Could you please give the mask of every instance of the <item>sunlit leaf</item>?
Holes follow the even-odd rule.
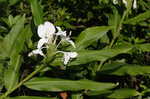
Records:
[[[0,3],[7,2],[7,0],[0,0]]]
[[[104,65],[102,68],[100,73],[106,74],[109,75],[118,75],[119,76],[130,75],[134,76],[139,75],[143,75],[147,73],[150,73],[150,66],[145,66],[132,64],[121,63],[115,62],[113,63]]]
[[[9,0],[9,3],[10,5],[14,5],[20,1],[22,0]]]
[[[5,86],[8,90],[12,90],[10,89],[15,86],[16,84],[17,86],[19,75],[19,70],[21,65],[22,59],[23,58],[19,55],[17,54],[12,57],[11,58],[9,67],[6,71],[5,69],[4,78],[4,82]]]
[[[105,35],[112,27],[108,26],[98,26],[94,27],[88,28],[87,29],[80,33],[80,34],[77,38],[76,43],[76,47],[77,45],[78,50],[81,49],[85,48],[92,44],[92,43],[96,41]]]
[[[31,7],[32,13],[34,20],[35,25],[38,25],[43,23],[43,12],[40,4],[38,0],[29,0]]]
[[[81,93],[75,94],[77,93],[73,93],[71,96],[72,99],[83,99],[83,97]]]
[[[57,98],[46,97],[42,97],[38,96],[40,97],[36,96],[19,96],[15,97],[9,97],[5,99],[59,99]]]
[[[133,48],[130,46],[126,46],[128,47],[123,47],[111,49],[107,48],[109,49],[95,50],[87,50],[79,51],[78,54],[79,54],[76,59],[72,61],[69,65],[69,66],[73,65],[77,65],[84,64],[94,61],[104,61],[117,55],[123,53],[127,53]]]
[[[3,87],[3,76],[4,68],[2,63],[0,63],[0,92]]]
[[[145,12],[140,14],[135,17],[129,19],[124,22],[124,24],[130,24],[134,25],[139,23],[140,22],[144,21],[150,18],[150,11],[149,10]]]
[[[25,45],[24,44],[26,39],[30,36],[29,31],[30,31],[29,27],[24,28],[24,20],[25,20],[24,16],[19,20],[18,20],[10,32],[4,39],[3,46],[4,46],[6,50],[4,50],[7,55],[10,59],[9,63],[8,68],[9,69],[5,70],[4,76],[5,88],[6,86],[7,90],[11,90],[11,88],[15,86],[16,85],[17,85],[19,77],[19,72],[22,62],[22,58],[21,53]]]
[[[20,17],[16,23],[12,28],[8,35],[4,38],[3,43],[4,44],[0,46],[3,46],[4,50],[3,48],[3,53],[6,53],[8,57],[9,56],[11,56],[14,52],[15,54],[17,50],[18,53],[19,49],[20,51],[21,45],[22,43],[19,41],[18,41],[19,39],[17,38],[23,34],[21,32],[24,27],[25,17],[25,16],[21,17]],[[19,43],[20,46],[18,46],[18,42]]]
[[[113,12],[109,17],[110,17],[108,21],[108,22],[110,26],[114,26],[114,28],[112,30],[113,37],[115,38],[119,36],[119,32],[118,34],[117,29],[121,19],[121,17],[116,8],[115,9],[114,7]]]
[[[142,51],[146,51],[149,52],[150,50],[150,43],[146,43],[144,44],[139,44],[135,45],[136,48]]]
[[[129,89],[125,88],[127,89],[123,88],[125,89],[120,89],[116,90],[110,95],[108,96],[109,98],[122,99],[128,98],[132,96],[136,96],[141,94],[134,89]]]
[[[97,91],[101,91],[110,89],[116,86],[115,84],[111,83],[106,83],[96,82],[88,80],[75,80],[77,81],[69,80],[60,79],[52,78],[48,78],[42,77],[44,78],[34,78],[24,84],[26,86],[31,89],[42,91],[79,91],[84,90]]]

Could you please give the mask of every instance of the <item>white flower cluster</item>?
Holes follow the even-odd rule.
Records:
[[[133,9],[136,9],[137,7],[137,0],[133,0]],[[122,1],[127,8],[128,3],[127,0],[122,0]],[[118,4],[118,0],[113,0],[114,5],[115,4]]]
[[[71,33],[67,36],[66,31],[61,31],[63,30],[59,27],[54,28],[56,27],[50,22],[46,21],[45,23],[38,26],[38,31],[37,31],[39,38],[40,36],[40,40],[39,40],[37,45],[37,49],[34,50],[27,55],[30,56],[38,54],[45,57],[45,56],[42,50],[44,48],[49,48],[50,44],[54,43],[55,44],[58,37],[59,35],[61,38],[61,40],[57,46],[58,47],[62,40],[64,40],[71,44],[75,49],[75,45],[74,42],[70,39]],[[68,63],[71,58],[76,58],[78,54],[77,52],[71,52],[57,51],[63,53],[64,55],[63,59],[65,66]]]

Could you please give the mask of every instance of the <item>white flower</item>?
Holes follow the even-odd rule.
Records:
[[[118,4],[118,0],[113,0],[113,4]]]
[[[122,2],[125,4],[126,8],[128,4],[126,0],[122,0]]]
[[[75,58],[79,55],[78,54],[77,52],[70,52],[58,51],[59,52],[63,53],[64,54],[63,61],[65,66],[69,61],[70,59]]]
[[[60,27],[56,27],[58,31],[56,34],[57,36],[61,36],[62,40],[64,40],[68,42],[75,48],[76,48],[75,44],[74,43],[71,39],[70,37],[71,35],[71,31],[67,37],[66,31],[62,31]]]
[[[43,45],[47,43],[48,43],[49,40],[47,38],[43,39],[45,38],[41,39],[38,41],[37,49],[38,47],[38,49],[42,48]]]
[[[38,43],[38,46],[36,47],[40,48],[45,44],[52,43],[53,37],[55,33],[56,30],[54,25],[51,23],[47,21],[45,23],[38,26],[38,30],[37,33],[38,31],[38,36],[41,38]]]
[[[33,50],[32,52],[27,55],[30,56],[38,54],[42,56],[45,56],[43,52],[42,51],[43,48],[47,48],[47,46],[45,47],[43,47],[44,44],[48,44],[52,42],[53,38],[54,35],[56,30],[55,31],[55,26],[51,23],[47,21],[45,23],[38,26],[38,32],[37,30],[38,35],[40,38],[40,40],[38,42],[37,49]]]
[[[50,36],[54,34],[56,30],[55,31],[55,26],[51,23],[47,21],[45,23],[38,26],[38,34],[40,38],[47,38],[52,37]]]
[[[136,9],[137,7],[137,0],[134,0],[133,3],[133,9]]]
[[[36,49],[34,50],[28,54],[29,57],[35,55],[40,54],[38,55],[45,56],[41,49]]]
[[[137,8],[137,0],[133,0],[133,5],[132,3],[133,9],[135,9]],[[122,0],[123,3],[127,8],[128,4],[127,0]],[[113,4],[118,4],[118,0],[113,0]]]
[[[66,37],[67,36],[66,31],[62,31],[62,29],[61,28],[57,26],[56,29],[57,27],[58,32],[55,34],[58,36]]]
[[[27,55],[29,56],[36,55],[38,54],[45,57],[44,53],[42,51],[43,48],[48,48],[49,46],[49,44],[53,43],[55,44],[57,40],[57,37],[60,36],[62,41],[63,40],[64,40],[68,42],[74,47],[75,47],[75,46],[74,42],[70,39],[71,33],[67,36],[66,31],[62,31],[60,27],[56,27],[58,31],[56,34],[56,31],[55,26],[51,23],[47,21],[45,23],[38,26],[38,30],[37,31],[39,38],[40,36],[40,40],[39,40],[37,45],[37,49],[34,50]],[[64,64],[66,65],[71,58],[75,58],[78,54],[75,52],[67,52],[59,51],[57,52],[62,52],[64,55]],[[58,47],[59,45],[61,42],[61,41],[57,44]]]

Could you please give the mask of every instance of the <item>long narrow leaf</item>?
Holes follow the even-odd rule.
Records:
[[[34,20],[35,25],[38,25],[43,23],[43,12],[41,6],[42,5],[40,5],[38,0],[29,0],[31,7],[32,13]]]
[[[125,24],[130,24],[134,25],[140,22],[150,18],[150,11],[145,11],[147,12],[142,13],[135,17],[127,20],[123,23]]]
[[[3,42],[6,46],[3,47],[8,48],[6,52],[7,52],[7,57],[8,55],[10,59],[9,63],[8,68],[5,72],[4,78],[5,86],[7,89],[7,90],[11,90],[11,88],[15,86],[18,82],[19,76],[19,72],[22,62],[22,56],[20,54],[24,47],[24,43],[27,37],[26,33],[27,35],[28,33],[29,27],[23,28],[24,26],[24,17],[23,17],[19,20],[18,20],[16,24],[12,29],[9,34],[5,37],[4,42]],[[21,22],[23,23],[20,23]],[[19,26],[20,25],[22,26]]]
[[[80,48],[81,49],[88,47],[88,46],[102,37],[113,27],[107,26],[97,26],[95,27],[88,28],[82,32],[81,33],[78,37],[76,41],[76,45],[79,51]]]
[[[108,75],[115,75],[119,76],[130,75],[134,76],[139,75],[143,75],[147,73],[150,73],[150,66],[145,66],[132,64],[121,63],[115,62],[113,63],[104,65],[102,68],[100,73],[102,73]]]
[[[59,91],[57,92],[62,91],[79,91],[83,90],[98,91],[102,91],[110,89],[116,86],[115,84],[111,83],[106,83],[96,82],[88,80],[79,80],[75,81],[71,80],[58,79],[54,78],[34,78],[24,84],[26,86],[31,89],[42,91]]]
[[[107,49],[97,50],[87,50],[79,51],[78,54],[79,54],[76,59],[69,64],[69,66],[73,65],[77,65],[84,64],[94,61],[104,61],[117,55],[123,53],[127,53],[133,48],[130,46],[126,47],[123,47],[111,49]]]
[[[40,97],[36,96],[19,96],[15,97],[9,97],[5,99],[58,99],[56,98],[46,97],[42,97],[38,96]]]
[[[125,89],[120,89],[116,90],[110,95],[108,96],[109,98],[122,99],[128,98],[132,96],[136,96],[141,94],[134,89],[123,88]]]

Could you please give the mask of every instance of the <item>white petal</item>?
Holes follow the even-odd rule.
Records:
[[[56,27],[58,31],[62,31],[62,29],[58,26],[56,26]]]
[[[44,24],[44,27],[46,31],[47,37],[50,35],[53,35],[54,34],[56,30],[54,25],[50,22],[46,21]]]
[[[70,57],[72,58],[76,58],[78,55],[78,53],[76,52],[70,52]]]
[[[45,23],[38,26],[38,36],[41,38],[48,38],[49,36],[54,34],[56,30],[55,31],[55,26],[51,23],[47,21]]]
[[[61,28],[57,26],[56,29],[57,27],[58,32],[55,34],[62,37],[66,37],[67,36],[66,31],[62,31],[62,29]]]
[[[66,37],[66,31],[59,31],[55,34],[62,37]]]
[[[133,9],[136,9],[137,7],[137,0],[134,0],[133,5]]]
[[[68,54],[69,53],[64,53],[64,64],[66,65],[69,61],[71,58]]]
[[[113,0],[113,4],[118,4],[118,0]]]
[[[122,0],[126,7],[127,7],[127,1],[126,0]]]
[[[75,48],[76,48],[75,43],[71,40],[65,40],[68,42]]]
[[[70,52],[58,51],[59,52],[63,53],[64,55],[63,60],[65,65],[68,63],[71,58],[75,58],[79,55],[78,54],[77,52]]]
[[[33,55],[37,55],[38,54],[42,56],[45,56],[41,49],[38,49],[34,50],[28,54],[29,57]]]
[[[45,33],[45,29],[43,24],[42,24],[38,26],[38,30],[37,33],[38,31],[38,35],[40,38],[44,38],[46,34]]]
[[[48,43],[48,39],[42,38],[44,39],[40,39],[38,42],[37,48],[40,49],[41,49],[43,45]]]

